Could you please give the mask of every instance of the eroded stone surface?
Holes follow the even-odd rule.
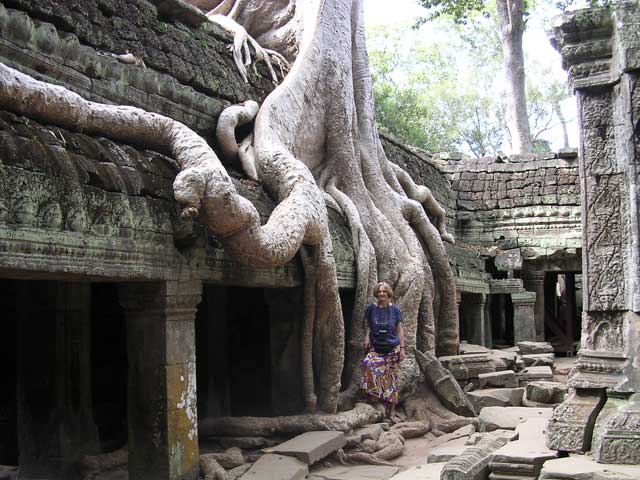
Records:
[[[313,432],[307,432],[297,436],[292,439],[278,445],[269,449],[269,453],[292,456],[305,463],[311,465],[335,451],[343,447],[346,442],[345,437],[343,432],[329,431],[317,431]]]
[[[241,480],[302,480],[306,478],[308,471],[308,465],[292,457],[274,454],[267,454],[260,457],[247,472],[240,477]]]
[[[553,410],[546,408],[509,407],[486,407],[480,414],[480,431],[490,431],[498,429],[515,429],[517,425],[525,421],[533,418],[550,419]]]
[[[493,389],[477,390],[466,394],[475,407],[476,411],[480,412],[487,407],[517,407],[522,405],[522,400],[524,392],[524,388],[497,388]]]

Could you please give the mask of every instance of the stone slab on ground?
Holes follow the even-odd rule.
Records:
[[[414,466],[392,477],[392,480],[440,480],[441,473],[443,468],[446,464],[445,462],[440,462]]]
[[[528,384],[526,388],[526,393],[527,399],[535,402],[555,404],[564,401],[568,388],[565,384],[556,382],[542,381],[533,381]]]
[[[499,429],[489,432],[480,432],[472,434],[467,440],[466,445],[476,445],[481,441],[489,436],[500,437],[505,439],[510,442],[518,439],[519,435],[515,430]]]
[[[510,443],[502,447],[494,453],[493,462],[501,463],[522,464],[541,466],[545,461],[557,458],[559,454],[557,451],[546,448],[544,442],[544,436],[539,439],[532,439],[518,440]]]
[[[525,368],[520,372],[520,376],[524,377],[524,379],[528,381],[543,380],[547,380],[551,381],[553,377],[552,369],[548,366],[533,366]]]
[[[462,341],[464,342],[460,342],[459,349],[460,354],[463,355],[472,354],[485,353],[490,352],[488,348],[480,345],[472,344]]]
[[[545,342],[520,341],[522,342],[517,342],[517,346],[521,355],[540,354],[550,353],[554,353],[554,348],[549,342]]]
[[[478,412],[487,407],[500,407],[521,406],[524,392],[524,388],[497,388],[493,389],[476,390],[472,392],[468,392],[467,396]]]
[[[480,414],[480,431],[492,431],[498,429],[515,429],[518,424],[533,418],[538,418],[547,420],[551,417],[553,410],[548,408],[507,407],[487,407],[482,410]]]
[[[595,462],[591,456],[587,455],[573,455],[568,457],[546,461],[543,467],[539,479],[544,480],[640,480],[640,465],[634,465],[602,464]]]
[[[514,370],[518,359],[518,355],[516,352],[501,350],[492,349],[494,350],[490,350],[489,355],[496,364],[499,361],[503,362],[506,370]]]
[[[490,473],[488,477],[489,480],[538,480],[537,476],[522,475],[514,474],[498,474]]]
[[[514,370],[505,370],[501,371],[491,372],[478,375],[480,386],[480,388],[493,387],[512,388],[517,387],[517,382]]]
[[[540,441],[542,445],[546,445],[546,435],[548,424],[548,419],[543,417],[544,418],[531,418],[517,425],[515,430],[518,434],[518,440],[533,440]]]
[[[475,427],[472,425],[467,425],[458,429],[453,432],[445,434],[435,438],[425,445],[425,448],[432,449],[444,444],[450,441],[460,438],[465,438],[471,436],[475,431]]]
[[[525,366],[525,367],[538,366],[547,366],[551,368],[554,362],[554,354],[533,354],[529,355],[522,355],[521,358]]]
[[[267,449],[269,453],[292,456],[305,463],[311,465],[335,451],[345,446],[346,440],[343,432],[331,431],[315,431],[304,433],[274,447]]]
[[[466,443],[467,438],[465,437],[460,438],[449,441],[431,450],[428,454],[426,463],[434,463],[447,462],[463,453],[466,449],[471,448]]]
[[[438,358],[443,366],[449,370],[457,380],[467,380],[477,378],[480,373],[487,373],[495,371],[495,366],[491,358],[488,354],[469,354],[465,355],[443,356]]]
[[[242,480],[302,480],[307,477],[308,469],[308,465],[293,457],[274,454],[265,454],[259,458],[247,472],[239,478]]]
[[[308,480],[387,480],[393,477],[399,471],[400,467],[365,465],[367,466],[340,466],[323,469],[313,472]]]

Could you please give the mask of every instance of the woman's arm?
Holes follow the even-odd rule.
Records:
[[[371,347],[370,336],[370,325],[369,320],[371,308],[370,305],[365,309],[364,320],[364,331],[365,333],[363,342],[363,346],[365,354],[369,351]]]

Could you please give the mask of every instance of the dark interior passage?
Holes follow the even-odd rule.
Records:
[[[91,345],[93,416],[99,435],[101,452],[109,452],[122,447],[127,441],[127,383],[128,373],[127,364],[126,323],[123,310],[118,301],[116,284],[101,283],[91,285]]]
[[[0,297],[0,328],[2,332],[2,339],[0,345],[0,465],[18,465],[17,416],[17,336],[16,285],[15,281],[0,279],[0,288],[3,293]]]
[[[510,295],[504,294],[495,294],[490,296],[489,306],[491,323],[491,330],[492,340],[494,348],[509,347],[514,345],[514,319],[513,304]]]

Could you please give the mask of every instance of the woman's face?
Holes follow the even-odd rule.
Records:
[[[379,302],[383,303],[388,301],[389,299],[389,295],[387,289],[383,286],[381,286],[378,290],[376,297],[377,298]]]

